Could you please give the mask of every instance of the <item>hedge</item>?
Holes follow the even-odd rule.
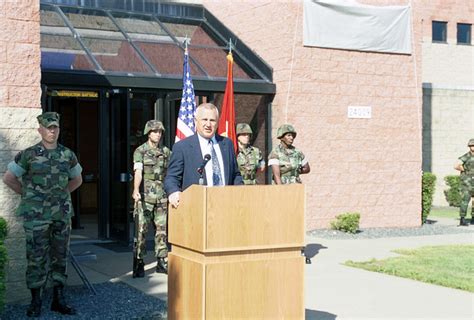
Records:
[[[422,178],[422,223],[424,224],[426,221],[428,215],[429,215],[432,205],[433,200],[433,196],[435,189],[436,176],[432,173],[428,172],[424,172]]]
[[[444,178],[445,183],[450,188],[446,190],[444,190],[444,194],[449,206],[454,207],[460,207],[461,202],[460,181],[460,176],[458,175],[449,175]]]

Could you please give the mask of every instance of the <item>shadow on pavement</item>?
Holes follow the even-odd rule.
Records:
[[[305,257],[310,259],[317,255],[321,249],[326,249],[328,248],[320,244],[313,243],[311,244],[307,244],[304,251],[305,255]]]
[[[305,319],[308,320],[332,320],[336,319],[337,315],[328,312],[315,310],[306,309],[305,312]]]

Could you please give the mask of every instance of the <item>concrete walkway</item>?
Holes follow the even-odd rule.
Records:
[[[373,258],[377,259],[397,255],[390,250],[402,248],[414,248],[429,245],[458,244],[474,244],[474,225],[466,228],[473,229],[473,233],[426,236],[355,240],[331,240],[307,236],[307,252],[312,258],[312,264],[306,265],[305,284],[305,295],[306,319],[474,319],[474,295],[468,292],[397,277],[344,266],[342,263],[348,260],[363,261]],[[97,261],[81,261],[82,268],[92,282],[98,283],[106,281],[122,281],[148,294],[163,300],[167,300],[167,275],[154,273],[155,263],[154,258],[147,258],[147,270],[145,278],[135,279],[131,278],[132,252],[117,252],[96,245],[84,244],[76,244],[71,247],[76,255],[91,252],[97,255]],[[82,284],[74,270],[70,268],[69,285]],[[453,220],[446,223],[455,223]]]

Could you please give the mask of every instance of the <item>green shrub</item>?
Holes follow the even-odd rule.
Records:
[[[444,178],[444,180],[449,189],[445,190],[444,189],[444,194],[449,206],[454,207],[460,207],[461,202],[460,181],[460,176],[458,175],[449,175]]]
[[[432,206],[433,196],[435,189],[436,176],[433,174],[429,172],[424,172],[422,178],[422,223],[424,224],[426,221],[426,219],[430,212]]]
[[[4,246],[3,241],[6,237],[7,233],[7,224],[4,218],[0,217],[0,312],[3,310],[5,302],[5,267],[7,263],[7,252],[5,247]]]
[[[358,213],[345,213],[336,216],[336,220],[332,221],[331,224],[331,228],[337,230],[350,233],[356,233],[359,228],[360,214]]]
[[[7,223],[5,219],[1,217],[0,218],[0,242],[4,242],[2,241],[6,238],[7,232]]]

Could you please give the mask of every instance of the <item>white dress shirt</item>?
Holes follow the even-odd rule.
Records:
[[[214,135],[211,139],[213,142],[215,151],[217,155],[218,160],[221,173],[222,181],[222,185],[226,185],[225,177],[224,172],[224,165],[223,160],[222,153]],[[211,149],[211,145],[208,139],[201,137],[198,133],[198,138],[201,150],[203,157],[207,154],[212,155]],[[212,159],[206,163],[205,170],[207,182],[207,186],[213,186],[213,178],[212,163]]]

